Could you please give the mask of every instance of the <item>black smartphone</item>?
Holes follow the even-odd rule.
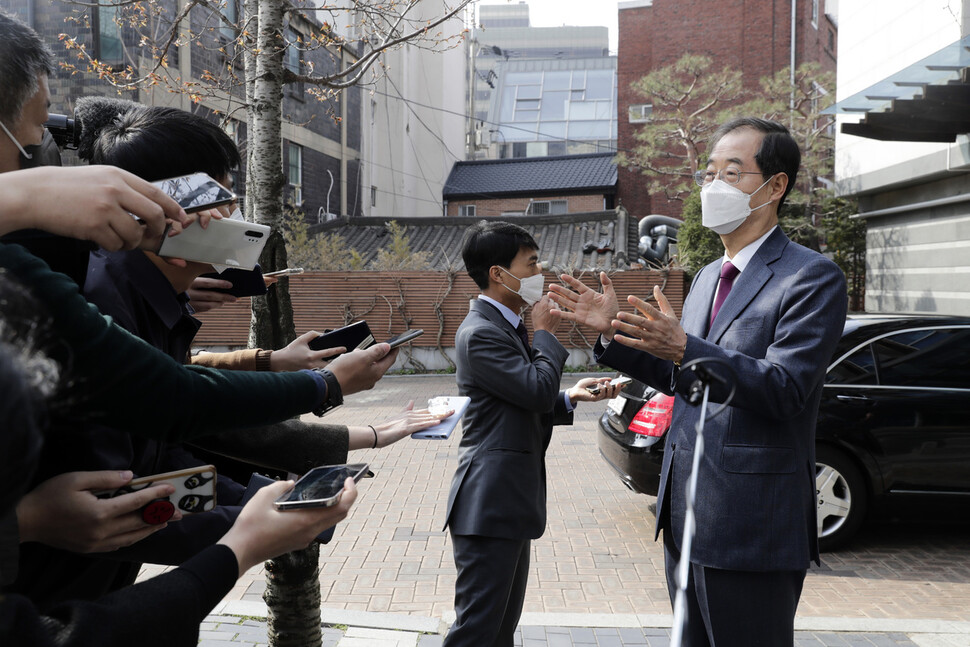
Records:
[[[308,472],[296,482],[293,488],[274,501],[278,510],[298,509],[312,507],[329,507],[334,505],[338,502],[346,478],[351,477],[356,482],[365,477],[373,477],[374,473],[369,470],[369,465],[365,463],[359,463],[316,467]]]
[[[349,351],[368,347],[374,343],[374,338],[368,326],[366,321],[358,321],[343,327],[328,331],[308,343],[310,350],[322,350],[327,348],[344,347]]]
[[[210,273],[202,274],[201,277],[228,281],[232,283],[232,288],[207,288],[215,292],[226,293],[238,297],[257,296],[267,294],[267,288],[263,279],[263,275],[258,264],[253,270],[246,270],[235,268],[226,269],[221,273]]]
[[[194,174],[157,181],[153,183],[175,199],[184,210],[189,213],[228,204],[236,200],[236,195],[205,173],[196,173]]]
[[[410,329],[391,338],[386,341],[391,347],[393,349],[401,345],[409,342],[423,334],[423,329]]]

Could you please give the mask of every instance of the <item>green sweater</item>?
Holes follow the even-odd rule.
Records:
[[[214,432],[275,423],[312,410],[321,402],[321,394],[315,377],[305,372],[285,373],[225,371],[181,364],[114,324],[83,298],[74,282],[65,275],[54,272],[43,262],[18,245],[0,243],[0,270],[28,288],[49,314],[55,347],[52,354],[56,357],[63,347],[67,389],[53,406],[67,406],[70,416],[128,428],[134,433],[159,439],[182,440]]]

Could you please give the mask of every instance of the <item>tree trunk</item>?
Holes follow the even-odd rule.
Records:
[[[308,549],[286,554],[266,564],[266,590],[263,597],[269,608],[268,633],[269,643],[274,647],[303,647],[318,646],[322,644],[321,619],[320,615],[321,599],[319,581],[319,545],[315,541]]]
[[[248,129],[246,194],[246,219],[271,226],[272,232],[260,258],[260,264],[264,271],[286,268],[286,249],[280,230],[282,224],[284,183],[281,136],[284,41],[282,35],[283,19],[282,2],[278,0],[246,0],[247,32],[256,35],[256,53],[246,57],[246,78]],[[264,596],[269,612],[268,638],[272,647],[319,647],[322,643],[318,558],[319,546],[315,543],[309,548],[284,555],[267,563],[267,587]],[[249,347],[279,349],[296,337],[287,280],[283,279],[263,297],[254,297]]]

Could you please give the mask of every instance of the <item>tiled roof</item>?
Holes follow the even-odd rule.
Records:
[[[613,153],[597,153],[593,154],[534,158],[519,158],[495,160],[460,161],[455,163],[443,189],[443,199],[448,200],[472,197],[483,197],[550,194],[597,193],[612,194],[616,192],[617,172]]]
[[[529,231],[540,245],[540,259],[546,266],[561,269],[627,269],[631,259],[638,259],[636,225],[622,206],[614,210],[586,213],[537,216],[521,216],[503,219],[519,225]],[[406,234],[412,252],[430,252],[431,267],[440,271],[451,268],[461,272],[464,268],[460,251],[462,237],[467,227],[482,220],[504,220],[499,218],[453,217],[395,218],[398,224],[406,228]],[[311,228],[313,232],[341,235],[349,248],[356,250],[368,264],[376,258],[379,249],[389,246],[392,239],[384,219],[342,217]]]

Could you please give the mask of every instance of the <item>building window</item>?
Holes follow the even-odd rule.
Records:
[[[828,49],[834,52],[835,48],[835,34],[834,30],[828,29]]]
[[[294,74],[303,74],[303,59],[302,38],[301,34],[292,28],[287,28],[287,39],[288,43],[284,57],[284,65],[287,70]],[[287,95],[295,99],[303,101],[304,89],[304,84],[301,82],[286,84]]]
[[[303,202],[302,189],[302,147],[293,143],[289,143],[288,148],[287,178],[291,191],[293,202],[296,206],[302,206]]]
[[[371,206],[376,208],[377,204],[377,193],[378,191],[376,186],[371,186]]]
[[[813,26],[817,29],[819,22],[819,0],[812,0],[812,16],[811,21]]]
[[[113,66],[123,64],[124,60],[123,44],[120,27],[117,21],[120,10],[118,6],[96,6],[92,8],[93,38],[93,56],[101,62]]]
[[[568,200],[546,200],[542,201],[531,201],[526,211],[526,215],[552,215],[568,213]]]
[[[464,217],[476,217],[476,205],[472,204],[466,205],[459,205],[459,216]]]
[[[225,3],[220,10],[225,21],[220,21],[220,33],[227,42],[235,41],[237,34],[237,30],[238,10],[236,0],[225,0]]]
[[[652,112],[652,104],[638,104],[634,105],[630,105],[628,111],[629,123],[644,123],[648,121]]]

